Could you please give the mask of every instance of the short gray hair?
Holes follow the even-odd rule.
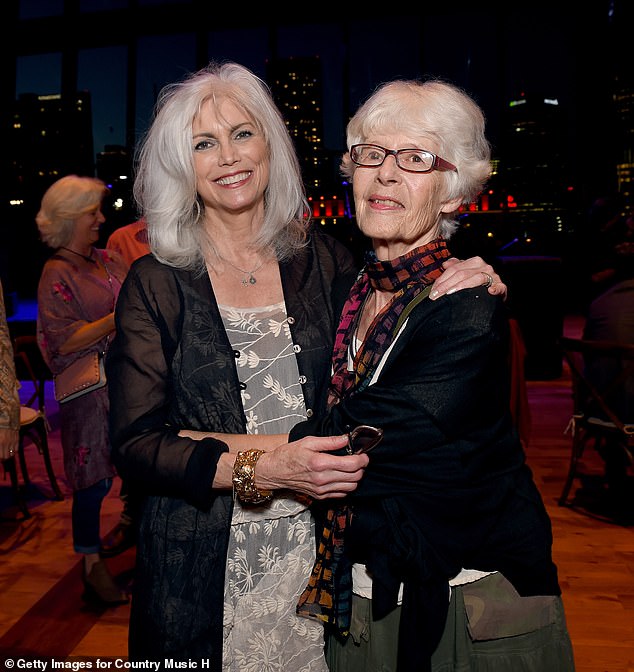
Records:
[[[73,234],[75,221],[82,215],[100,206],[109,189],[103,181],[97,178],[72,174],[61,178],[52,184],[43,195],[40,209],[35,218],[42,241],[50,247],[55,249],[69,244]]]
[[[438,144],[438,155],[456,165],[457,172],[446,171],[439,174],[447,192],[444,197],[448,200],[459,198],[464,205],[473,202],[482,190],[490,174],[490,146],[485,136],[485,119],[482,110],[470,96],[457,86],[437,79],[424,81],[410,80],[398,80],[381,85],[358,110],[347,125],[347,147],[364,142],[373,134],[390,133],[399,133],[421,138],[422,142],[429,137]],[[454,233],[458,225],[455,213],[440,213],[440,234],[447,239]],[[341,172],[347,179],[352,180],[356,167],[347,152],[342,159]]]

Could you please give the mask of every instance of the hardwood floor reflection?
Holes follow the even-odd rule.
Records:
[[[621,526],[596,518],[581,510],[558,507],[557,502],[567,470],[570,439],[565,433],[570,411],[570,382],[565,370],[561,378],[551,381],[528,381],[532,431],[527,456],[553,522],[555,559],[558,565],[569,627],[575,652],[577,672],[634,672],[634,527]],[[81,601],[80,573],[77,556],[72,552],[70,532],[70,496],[60,502],[52,501],[32,488],[28,502],[32,515],[31,519],[18,523],[3,521],[0,526],[0,660],[20,650],[28,650],[31,656],[126,657],[128,605],[91,613]],[[68,491],[63,474],[54,400],[48,400],[51,425],[51,449],[60,484],[66,496]],[[117,484],[104,503],[103,533],[116,525],[121,507]],[[44,495],[49,494],[46,476],[40,456],[30,446],[28,458],[34,484]],[[129,580],[135,555],[132,550],[108,561],[110,567],[123,581]],[[0,515],[13,515],[9,482],[0,480]],[[584,458],[584,466],[591,473],[601,473],[601,464],[591,452]]]
[[[6,519],[19,513],[13,502],[8,480],[0,481],[0,579],[0,659],[21,654],[27,657],[53,657],[61,660],[67,657],[126,657],[129,605],[106,609],[95,609],[82,600],[81,562],[72,549],[71,526],[71,496],[64,475],[57,417],[57,405],[52,396],[53,390],[50,381],[46,386],[47,417],[51,427],[49,438],[52,461],[64,497],[64,501],[54,501],[41,456],[33,445],[26,446],[26,458],[32,483],[27,492],[27,503],[32,517],[15,523]],[[117,478],[104,504],[102,519],[102,535],[113,528],[120,518],[121,503],[118,497],[120,482]],[[119,556],[106,561],[113,573],[123,585],[130,582],[134,561],[134,548]]]

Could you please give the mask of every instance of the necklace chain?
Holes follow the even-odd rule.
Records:
[[[242,269],[238,267],[223,257],[218,255],[219,258],[233,268],[244,275],[241,281],[241,284],[246,287],[250,285],[254,285],[258,282],[254,275],[266,262],[262,260],[259,265],[258,265],[250,271]]]
[[[97,266],[98,264],[97,260],[92,256],[92,247],[90,256],[87,256],[64,246],[60,246],[60,249],[62,249],[78,256],[85,260],[85,261]]]

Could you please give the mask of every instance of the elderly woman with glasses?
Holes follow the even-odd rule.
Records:
[[[355,492],[321,510],[319,548],[311,579],[300,599],[297,612],[328,624],[327,658],[332,672],[355,672],[363,670],[490,670],[566,671],[574,668],[556,568],[553,562],[551,523],[531,474],[509,410],[509,323],[504,301],[477,286],[430,301],[428,294],[449,255],[448,240],[456,229],[458,208],[476,199],[490,173],[490,153],[482,111],[465,92],[446,82],[393,81],[380,87],[354,115],[347,128],[348,151],[343,158],[343,172],[352,182],[358,227],[372,241],[373,250],[346,299],[335,341],[328,414],[297,424],[290,432],[291,441],[307,435],[336,435],[350,431],[349,452],[369,451],[370,462]]]

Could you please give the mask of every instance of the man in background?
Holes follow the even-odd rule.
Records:
[[[612,341],[634,345],[634,242],[626,237],[614,246],[613,283],[591,302],[588,309],[583,335],[583,339]],[[616,439],[601,448],[600,453],[605,463],[605,474],[614,517],[627,524],[634,522],[634,493],[628,479],[628,471],[634,463],[634,456]],[[585,361],[586,373],[589,379],[601,389],[618,375],[620,364],[613,359],[598,357]],[[625,423],[634,423],[634,378],[630,375],[618,390],[614,390],[610,402]],[[634,219],[631,214],[627,219],[629,228],[634,231]]]
[[[114,230],[108,239],[106,246],[107,249],[112,249],[120,253],[128,263],[130,265],[138,258],[150,252],[148,241],[146,221],[141,217],[139,220]]]
[[[136,544],[136,517],[137,505],[134,496],[130,492],[126,481],[122,480],[120,498],[123,504],[123,508],[119,522],[115,527],[102,541],[100,553],[102,557],[114,557]],[[150,253],[145,219],[141,218],[136,221],[114,230],[107,240],[106,247],[119,253],[130,266],[136,259]]]

